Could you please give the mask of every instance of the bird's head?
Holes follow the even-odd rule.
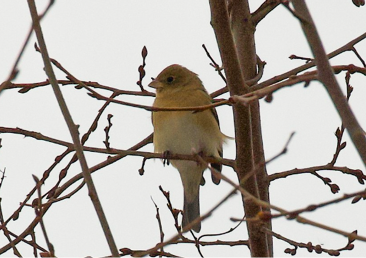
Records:
[[[201,81],[196,74],[186,68],[178,64],[174,64],[167,67],[154,79],[152,81],[148,86],[155,88],[158,95],[162,93],[175,92],[182,90],[200,89],[203,88]]]

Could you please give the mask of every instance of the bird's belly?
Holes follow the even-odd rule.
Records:
[[[200,127],[192,118],[192,116],[199,115],[190,113],[182,112],[179,114],[176,113],[165,117],[167,119],[159,119],[159,123],[154,124],[155,129],[154,132],[154,144],[156,152],[162,152],[169,151],[178,154],[186,154],[199,153],[201,152],[206,155],[217,155],[218,146],[215,144],[215,140],[211,138],[212,132],[207,132],[207,129]]]

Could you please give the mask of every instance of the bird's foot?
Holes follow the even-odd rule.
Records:
[[[170,165],[169,157],[171,153],[169,152],[171,151],[167,150],[163,152],[162,156],[163,160],[163,163],[164,167],[166,165]]]

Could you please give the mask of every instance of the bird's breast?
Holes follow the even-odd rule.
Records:
[[[217,156],[218,151],[221,147],[221,138],[219,129],[217,123],[211,117],[210,110],[193,113],[192,111],[176,112],[156,112],[153,114],[154,134],[154,144],[156,152],[162,152],[169,151],[173,153],[186,154],[198,153],[201,152],[206,155],[212,155]]]

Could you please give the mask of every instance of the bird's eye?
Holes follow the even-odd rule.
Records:
[[[170,83],[174,81],[174,77],[170,76],[166,79],[168,83]]]

